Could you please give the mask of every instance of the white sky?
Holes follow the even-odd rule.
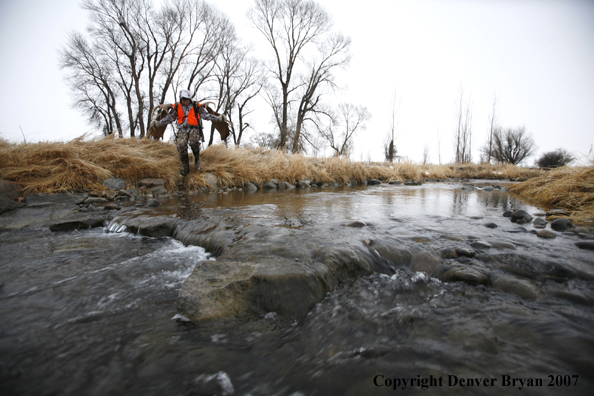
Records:
[[[401,102],[397,115],[397,153],[420,162],[425,145],[429,146],[430,163],[453,161],[452,135],[455,128],[455,109],[461,86],[471,96],[473,160],[478,161],[480,148],[486,140],[493,97],[498,96],[497,112],[499,121],[504,127],[525,126],[536,142],[538,151],[528,164],[544,152],[564,147],[578,156],[587,154],[594,143],[594,0],[368,0],[362,3],[326,0],[319,2],[332,16],[336,29],[352,38],[351,65],[337,76],[344,88],[331,99],[333,103],[344,101],[365,105],[372,114],[367,130],[356,136],[353,160],[383,160],[383,144],[389,131],[394,93]],[[72,100],[58,65],[58,50],[65,45],[70,30],[84,31],[88,21],[77,0],[0,0],[0,137],[14,142],[68,140],[90,131],[85,115],[71,107]],[[251,25],[244,14],[254,2],[243,0],[219,0],[213,3],[230,17],[244,41],[254,43],[259,57],[271,55],[259,34]],[[258,131],[273,132],[269,110],[262,101],[250,122]]]

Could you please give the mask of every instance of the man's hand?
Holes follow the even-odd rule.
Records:
[[[157,120],[155,120],[151,122],[149,126],[149,129],[154,128],[160,127],[162,126],[160,122]]]

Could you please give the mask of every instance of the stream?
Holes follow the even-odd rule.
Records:
[[[456,248],[473,249],[479,254],[511,254],[563,265],[570,275],[559,278],[496,267],[487,260],[461,257],[451,263],[484,266],[491,276],[490,284],[444,281],[396,264],[389,272],[350,278],[328,293],[301,321],[289,320],[274,312],[235,321],[232,325],[195,324],[177,313],[176,298],[183,283],[199,262],[218,258],[199,246],[186,245],[171,237],[153,238],[135,234],[114,222],[99,228],[65,232],[29,228],[0,233],[0,395],[373,395],[405,393],[409,395],[594,395],[594,253],[574,246],[580,239],[572,233],[558,233],[554,240],[536,237],[532,224],[515,224],[501,214],[510,208],[523,209],[533,215],[546,211],[506,192],[504,181],[492,188],[463,189],[463,183],[445,182],[410,186],[323,187],[304,190],[215,193],[164,200],[164,205],[155,209],[138,208],[138,212],[170,216],[190,222],[217,216],[258,225],[287,238],[322,235],[353,246],[369,240],[379,245],[399,243],[401,250],[435,255]],[[366,227],[345,230],[344,224],[361,221]],[[498,184],[486,180],[476,185]],[[490,245],[481,249],[479,241]]]

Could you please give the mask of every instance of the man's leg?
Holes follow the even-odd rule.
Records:
[[[188,149],[187,149],[189,134],[187,130],[179,130],[176,139],[176,147],[178,151],[183,168],[181,172],[181,176],[186,176],[189,172],[189,162]]]
[[[189,135],[189,143],[195,158],[195,167],[196,169],[200,169],[200,147],[201,143],[200,138],[200,131],[197,129],[191,129]]]

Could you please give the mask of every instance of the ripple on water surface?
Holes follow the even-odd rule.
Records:
[[[427,252],[428,257],[438,257],[445,248],[468,248],[478,239],[492,245],[478,254],[510,252],[539,260],[560,263],[572,269],[572,278],[555,279],[508,272],[507,267],[472,258],[451,262],[491,273],[493,284],[475,286],[462,282],[443,282],[403,265],[391,275],[377,274],[347,280],[318,303],[301,323],[290,322],[274,312],[226,326],[195,325],[176,313],[176,294],[197,263],[210,257],[201,247],[186,246],[170,238],[156,239],[132,235],[115,222],[108,229],[55,233],[44,230],[27,230],[0,234],[0,394],[190,395],[194,394],[281,395],[355,395],[395,392],[375,385],[374,378],[411,378],[455,375],[461,378],[496,378],[501,386],[502,376],[543,379],[546,386],[522,389],[499,386],[485,389],[455,387],[426,390],[412,386],[407,394],[569,394],[582,395],[594,388],[594,335],[594,294],[591,252],[577,251],[569,235],[545,241],[530,233],[508,233],[516,226],[500,214],[513,206],[533,213],[540,210],[501,191],[462,191],[456,183],[411,187],[382,185],[377,187],[270,194],[204,196],[191,200],[170,200],[161,209],[165,215],[177,214],[183,221],[208,221],[218,215],[237,225],[242,221],[278,229],[283,239],[328,233],[325,239],[375,248],[378,255],[389,251],[390,243],[410,252]],[[549,375],[579,375],[577,387],[547,387]],[[342,226],[355,220],[367,226],[353,229]]]

